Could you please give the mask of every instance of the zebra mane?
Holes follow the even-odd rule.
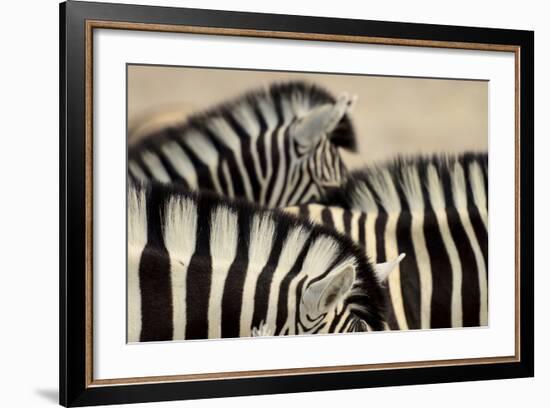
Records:
[[[431,202],[434,211],[442,211],[451,206],[459,210],[468,210],[473,203],[479,208],[487,211],[488,185],[488,153],[476,153],[470,152],[458,155],[443,155],[400,157],[390,161],[370,166],[351,172],[345,185],[342,189],[333,192],[328,201],[349,208],[356,208],[365,211],[383,211],[389,213],[396,213],[407,208],[410,212],[423,211],[426,202]]]
[[[375,330],[383,330],[384,312],[386,304],[383,289],[376,276],[373,266],[361,247],[350,238],[332,228],[314,223],[311,221],[277,209],[269,209],[242,199],[229,199],[207,191],[190,191],[175,185],[166,185],[154,182],[140,182],[129,179],[128,201],[128,224],[131,228],[128,238],[128,246],[132,247],[132,240],[137,234],[133,231],[140,231],[156,229],[153,241],[149,235],[149,242],[161,248],[165,245],[162,236],[162,232],[168,204],[175,201],[192,201],[197,203],[199,213],[202,208],[224,208],[235,214],[249,218],[251,225],[253,219],[259,219],[261,223],[273,223],[279,231],[288,231],[294,228],[300,228],[308,233],[313,240],[319,237],[328,237],[338,244],[337,254],[334,258],[331,265],[321,265],[329,270],[342,263],[352,261],[355,268],[356,280],[345,302],[350,305],[351,310],[360,318],[364,320]],[[189,220],[184,217],[178,217],[181,224],[181,234],[188,233],[190,229],[194,229],[197,224],[187,225]],[[149,222],[150,210],[147,206],[157,206],[161,215],[159,219],[154,219],[154,224]],[[235,243],[227,242],[226,245],[230,246]],[[148,226],[140,225],[140,220]],[[179,237],[179,242],[185,242]],[[324,275],[314,279],[321,279]]]
[[[293,114],[297,117],[301,117],[314,108],[329,103],[336,103],[336,98],[325,89],[317,85],[303,81],[286,82],[274,83],[266,87],[253,90],[216,105],[203,111],[191,115],[183,122],[167,129],[162,129],[151,135],[153,139],[146,137],[143,141],[157,140],[161,136],[176,132],[183,134],[194,129],[204,129],[209,120],[216,117],[233,118],[236,113],[243,108],[249,108],[251,112],[258,111],[259,104],[266,103],[272,106],[276,112],[281,109],[281,101],[286,101],[291,108]],[[331,134],[330,139],[333,144],[347,150],[356,151],[357,143],[354,129],[350,118],[346,113]]]

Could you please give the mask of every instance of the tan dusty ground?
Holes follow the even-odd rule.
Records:
[[[323,86],[335,94],[345,92],[357,94],[358,100],[352,115],[359,141],[359,154],[346,156],[349,165],[355,166],[403,154],[475,151],[487,150],[488,144],[488,82],[476,81],[424,79],[393,77],[336,75],[184,68],[177,67],[131,66],[128,69],[128,119],[130,142],[138,138],[149,130],[171,122],[183,120],[187,114],[204,109],[227,98],[236,96],[245,91],[277,81],[301,79],[312,81]]]

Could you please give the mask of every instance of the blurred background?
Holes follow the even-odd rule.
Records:
[[[462,152],[466,150],[483,151],[488,150],[488,81],[479,81],[331,74],[323,74],[173,67],[142,65],[128,65],[128,123],[129,143],[134,142],[150,132],[167,125],[183,121],[187,115],[206,109],[217,103],[252,89],[266,86],[275,81],[306,80],[324,87],[336,96],[343,92],[357,95],[358,99],[352,114],[358,140],[359,150],[357,154],[344,153],[344,159],[351,168],[391,158],[398,154],[421,154]]]

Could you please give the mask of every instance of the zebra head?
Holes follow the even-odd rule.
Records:
[[[295,169],[306,170],[312,184],[316,190],[315,198],[324,197],[330,189],[340,187],[347,178],[347,169],[343,162],[339,151],[340,147],[351,150],[355,150],[355,141],[351,124],[348,116],[357,98],[344,92],[336,99],[312,107],[307,113],[298,116],[289,129],[289,135],[296,160]]]
[[[390,274],[401,260],[403,255],[393,261],[373,266],[369,263],[360,261],[354,257],[345,258],[339,262],[321,277],[312,279],[304,285],[299,306],[297,312],[297,334],[362,332],[384,330],[386,324],[385,317],[385,298],[383,294],[383,288]]]
[[[325,90],[315,85],[303,82],[274,83],[268,88],[255,90],[187,118],[183,123],[162,129],[147,136],[130,147],[128,153],[128,170],[132,179],[142,181],[152,180],[166,184],[178,184],[190,190],[202,191],[207,190],[231,198],[237,197],[272,208],[318,201],[326,196],[328,188],[342,185],[347,173],[338,149],[355,150],[355,134],[348,114],[355,99],[345,94],[337,99]]]

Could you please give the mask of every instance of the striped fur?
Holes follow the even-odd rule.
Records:
[[[136,180],[155,180],[162,183],[175,183],[192,190],[211,191],[230,198],[239,197],[270,207],[279,207],[310,202],[319,202],[329,187],[341,185],[347,173],[338,151],[338,147],[355,150],[355,136],[348,114],[353,98],[343,95],[336,99],[326,91],[316,86],[301,82],[291,82],[252,92],[204,113],[190,118],[182,125],[168,128],[149,136],[129,148],[128,167],[130,177]]]
[[[419,329],[476,326],[487,326],[488,284],[488,214],[487,155],[466,154],[458,157],[441,157],[402,159],[390,164],[370,168],[351,174],[350,179],[337,201],[347,208],[307,205],[286,209],[321,224],[332,227],[350,237],[364,248],[370,259],[378,263],[393,259],[400,252],[407,256],[391,274],[386,290],[389,307],[387,320],[391,329]]]
[[[289,335],[307,333],[332,333],[383,329],[384,295],[372,266],[361,249],[348,238],[332,230],[275,210],[271,211],[243,201],[226,199],[207,193],[195,193],[151,182],[144,185],[130,183],[128,198],[128,338],[129,342],[232,337],[245,337],[253,335]]]

